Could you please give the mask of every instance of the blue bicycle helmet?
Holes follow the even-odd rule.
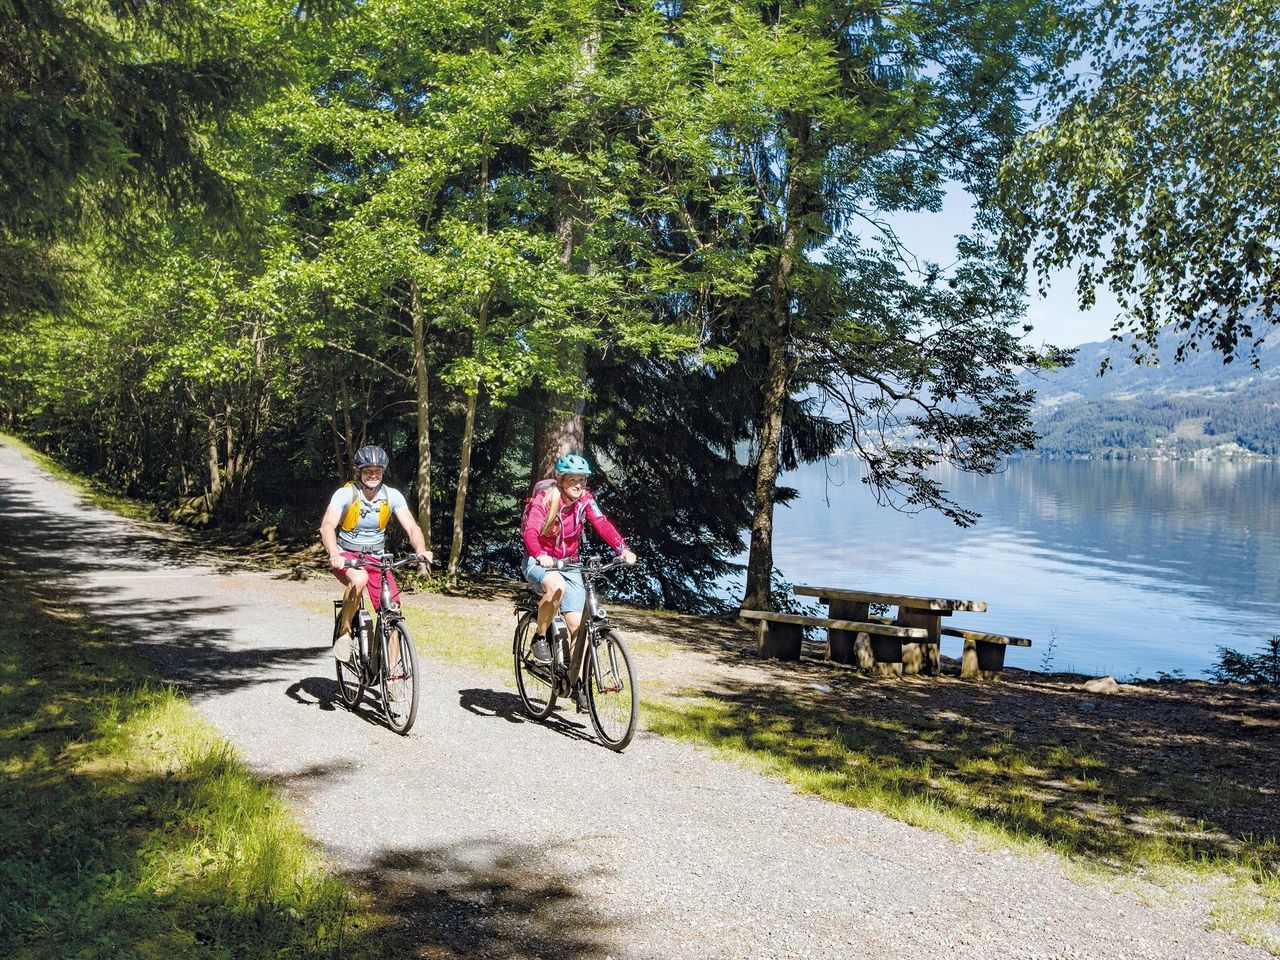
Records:
[[[555,466],[555,472],[557,476],[565,474],[588,476],[592,473],[591,467],[585,457],[575,453],[569,453],[561,456],[557,459]]]
[[[366,445],[357,450],[354,459],[355,470],[359,471],[369,467],[379,467],[385,470],[389,463],[389,458],[386,452],[381,446],[373,445]]]

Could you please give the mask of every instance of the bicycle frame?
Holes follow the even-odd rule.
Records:
[[[589,661],[587,650],[591,651],[591,657],[595,657],[595,644],[588,642],[600,630],[610,626],[608,615],[596,592],[594,581],[607,571],[622,565],[621,561],[615,560],[608,563],[593,566],[589,563],[571,563],[561,562],[551,569],[560,572],[576,569],[582,571],[585,599],[581,621],[577,630],[570,635],[570,662],[566,666],[566,676],[572,685],[587,682]],[[531,596],[529,610],[536,614],[538,603],[537,599]]]
[[[363,665],[368,683],[376,680],[382,665],[388,662],[389,651],[387,645],[392,628],[405,618],[393,597],[390,574],[395,568],[417,561],[413,557],[395,563],[387,558],[391,555],[383,553],[362,553],[351,565],[356,568],[371,566],[378,568],[382,573],[378,604],[372,638],[377,644],[376,656],[372,648]],[[357,611],[364,609],[365,596],[362,590]]]
[[[376,619],[369,622],[370,635],[364,651],[357,649],[349,659],[338,660],[336,667],[340,696],[348,707],[355,708],[359,703],[365,686],[377,693],[387,725],[394,733],[405,734],[412,728],[419,702],[418,660],[414,643],[392,589],[392,571],[406,565],[420,562],[420,557],[412,556],[396,561],[387,553],[364,553],[344,561],[344,568],[379,570],[383,574],[378,595],[372,598],[377,607]],[[362,590],[358,600],[359,621],[368,621]],[[340,616],[342,601],[335,601],[335,617]]]

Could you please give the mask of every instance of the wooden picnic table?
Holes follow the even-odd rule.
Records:
[[[868,634],[862,649],[858,649],[858,634],[836,630],[828,633],[828,660],[851,664],[885,675],[920,674],[932,675],[939,672],[942,619],[956,612],[986,612],[987,604],[983,601],[920,596],[805,585],[793,588],[796,595],[817,597],[828,606],[828,617],[860,621],[868,621],[870,605],[897,606],[897,615],[891,622],[898,626],[923,628],[927,631],[927,638],[919,642],[905,642],[891,635]]]
[[[805,629],[826,629],[828,639],[825,659],[854,666],[881,676],[940,673],[940,642],[943,635],[961,638],[964,642],[960,674],[962,678],[992,680],[1000,678],[1007,646],[1031,646],[1030,639],[942,626],[943,618],[958,612],[986,612],[986,602],[803,585],[793,588],[796,595],[817,597],[828,606],[828,616],[822,617],[744,609],[738,615],[756,623],[758,649],[761,656],[789,660],[800,659]],[[871,606],[897,606],[896,617],[889,618],[871,615]]]
[[[796,595],[817,597],[828,606],[828,618],[862,622],[872,621],[870,606],[878,605],[898,607],[893,619],[874,618],[875,622],[925,630],[927,635],[921,640],[908,639],[898,634],[863,632],[829,628],[827,659],[848,664],[885,676],[912,674],[934,675],[940,672],[940,648],[943,618],[958,612],[985,612],[988,606],[984,601],[910,595],[819,586],[801,585],[793,588]],[[998,674],[1003,664],[1003,646],[1000,650],[1000,665],[990,663],[985,670],[977,664],[978,643],[965,638],[967,656],[962,661],[962,675]],[[995,642],[983,642],[983,652]],[[962,637],[963,631],[945,631]],[[1020,643],[1019,638],[1006,638]]]

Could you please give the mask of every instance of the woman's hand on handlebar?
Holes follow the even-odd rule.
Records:
[[[329,554],[329,562],[332,569],[337,570],[343,569],[346,565],[346,559],[341,552],[334,552]]]
[[[539,565],[545,569],[551,569],[556,566],[556,560],[546,554],[542,554],[537,557],[536,560]]]
[[[629,549],[627,549],[620,555],[622,560],[628,565],[634,565],[637,561],[637,555]]]

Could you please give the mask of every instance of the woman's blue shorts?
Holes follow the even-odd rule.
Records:
[[[580,569],[558,571],[544,568],[533,557],[526,557],[524,572],[527,582],[541,594],[544,577],[550,573],[559,573],[566,581],[560,605],[560,612],[581,612],[585,604],[585,589]]]

